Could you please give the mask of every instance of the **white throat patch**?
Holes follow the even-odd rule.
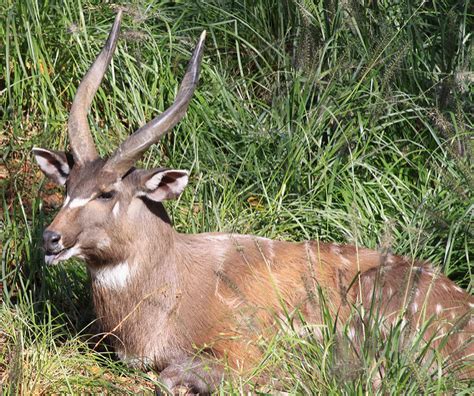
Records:
[[[126,261],[113,265],[109,265],[102,268],[96,269],[91,269],[92,278],[93,282],[97,283],[102,287],[117,290],[125,287],[130,280],[133,275],[133,270]]]

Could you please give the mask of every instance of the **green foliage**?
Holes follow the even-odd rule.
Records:
[[[429,260],[464,288],[473,289],[472,173],[472,47],[473,15],[466,1],[334,1],[290,0],[161,2],[137,0],[128,3],[117,53],[91,108],[89,120],[100,154],[107,155],[128,135],[171,104],[191,51],[202,29],[209,30],[201,82],[184,120],[158,145],[153,147],[142,161],[144,167],[169,166],[191,170],[191,184],[178,202],[167,205],[179,232],[223,231],[254,234],[285,240],[319,239],[393,250],[398,254]],[[2,3],[0,92],[3,152],[1,170],[3,219],[1,284],[4,301],[0,316],[0,377],[6,393],[79,393],[86,389],[115,392],[117,379],[125,376],[140,385],[123,385],[121,392],[149,389],[153,381],[91,350],[83,338],[92,319],[86,272],[78,261],[56,269],[42,266],[41,231],[53,216],[50,201],[55,192],[45,188],[30,155],[33,145],[64,150],[68,109],[80,79],[101,48],[113,20],[113,6],[99,1],[6,1]],[[355,373],[332,369],[337,350],[336,332],[329,330],[322,345],[288,331],[268,345],[268,366],[286,374],[280,383],[291,393],[370,393],[380,359],[366,353]],[[395,333],[379,353],[392,365],[380,393],[436,393],[464,391],[466,386],[419,367],[415,356],[401,354]],[[222,392],[242,392],[252,378],[224,385]],[[99,367],[100,377],[83,367]]]

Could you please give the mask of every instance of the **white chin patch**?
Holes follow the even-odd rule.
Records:
[[[63,250],[57,254],[46,254],[45,256],[45,260],[46,264],[50,265],[54,265],[62,261],[64,261],[72,257],[81,257],[81,255],[79,247],[75,246],[71,248]]]

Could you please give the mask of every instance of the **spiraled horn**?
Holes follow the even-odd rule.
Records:
[[[117,42],[122,14],[122,10],[118,10],[115,20],[104,47],[82,80],[77,90],[71,109],[68,122],[68,131],[71,149],[75,162],[81,164],[96,159],[98,156],[96,149],[90,130],[87,117],[93,98],[101,82],[107,68],[112,58]]]
[[[105,164],[103,170],[114,174],[120,177],[127,172],[151,145],[155,143],[181,120],[185,114],[198,82],[206,31],[203,31],[195,48],[174,102],[170,107],[157,117],[140,128],[125,141],[120,146]]]

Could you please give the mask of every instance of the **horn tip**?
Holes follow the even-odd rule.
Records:
[[[207,34],[206,30],[203,30],[200,36],[199,35],[199,40],[196,46],[196,48],[201,48],[203,46],[204,42],[204,41],[206,38],[206,34]]]
[[[124,7],[117,7],[116,12],[116,14],[114,24],[115,25],[119,24],[121,21],[124,10]]]

